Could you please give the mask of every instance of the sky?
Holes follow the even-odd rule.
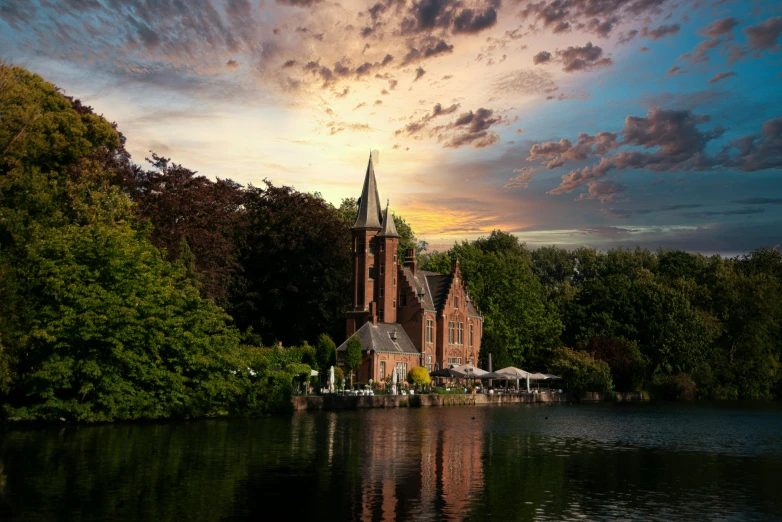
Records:
[[[258,185],[265,179],[307,192],[319,192],[332,204],[360,194],[369,154],[373,153],[380,194],[432,249],[446,250],[454,241],[475,239],[497,229],[515,234],[530,246],[664,248],[732,255],[782,243],[782,3],[715,0],[676,1],[649,0],[0,0],[0,57],[38,73],[119,125],[135,162],[140,163],[153,151],[208,177]]]

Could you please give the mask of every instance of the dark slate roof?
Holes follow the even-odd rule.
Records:
[[[481,317],[471,298],[467,301],[467,309],[470,316],[479,317]]]
[[[387,201],[387,206],[384,215],[383,222],[383,226],[381,231],[377,236],[388,237],[400,237],[397,231],[393,217],[389,212],[389,206]]]
[[[371,155],[370,156],[359,204],[357,219],[352,229],[381,229],[382,218],[381,207]]]
[[[380,323],[373,325],[370,321],[358,329],[354,336],[358,336],[362,345],[362,350],[373,350],[380,353],[404,353],[421,355],[400,324],[396,323]],[[347,348],[348,339],[337,348],[338,351],[345,351]],[[391,338],[395,334],[396,340]]]
[[[427,282],[427,275],[434,275],[436,273],[419,270],[417,270],[415,275],[413,275],[412,271],[409,267],[405,266],[404,269],[405,276],[413,283],[416,294],[420,294],[423,290],[423,305],[425,310],[432,311],[436,311],[432,297],[432,293]]]
[[[442,310],[450,287],[451,275],[435,274],[433,275],[427,275],[426,278],[430,289],[432,293],[432,300],[436,310]]]

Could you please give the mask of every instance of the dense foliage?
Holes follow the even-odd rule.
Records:
[[[661,396],[676,398],[698,397],[764,399],[782,396],[782,254],[777,248],[763,248],[735,258],[662,250],[655,253],[644,249],[614,249],[604,253],[586,247],[571,251],[551,246],[530,251],[508,234],[497,231],[487,238],[455,245],[449,252],[422,255],[423,268],[447,273],[452,258],[460,258],[466,284],[486,318],[480,360],[484,366],[491,352],[495,369],[510,364],[527,369],[553,371],[562,361],[562,352],[552,349],[565,345],[608,364],[613,385],[618,391],[657,390]]]
[[[321,379],[337,359],[333,339],[344,339],[344,313],[350,302],[352,263],[349,230],[355,220],[356,200],[347,198],[336,208],[320,196],[270,184],[243,187],[229,180],[213,181],[152,152],[146,168],[133,163],[115,126],[39,77],[21,68],[0,64],[0,393],[4,415],[34,419],[70,419],[82,421],[263,413],[288,408],[293,385],[308,382],[310,369],[321,370]],[[666,397],[766,398],[782,396],[782,253],[769,247],[733,259],[674,251],[566,249],[548,247],[530,251],[511,234],[495,231],[488,237],[456,244],[447,253],[420,253],[421,268],[448,273],[457,258],[471,295],[485,319],[480,362],[484,368],[491,353],[494,369],[510,366],[564,373],[576,390],[653,390]],[[420,248],[407,221],[394,214],[401,250]],[[357,337],[350,342],[344,359],[352,381],[362,357]]]
[[[551,369],[565,380],[570,390],[577,396],[582,396],[587,392],[596,392],[603,393],[612,391],[613,387],[611,371],[606,362],[595,358],[587,352],[573,350],[569,348],[562,347],[556,349],[552,352]]]

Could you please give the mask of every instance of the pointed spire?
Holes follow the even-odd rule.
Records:
[[[389,200],[387,200],[387,205],[384,213],[383,220],[383,224],[382,229],[378,236],[387,237],[400,237],[396,229],[395,224],[393,217],[389,212]]]
[[[363,187],[360,199],[357,219],[352,229],[380,229],[382,221],[381,207],[373,165],[371,151]]]

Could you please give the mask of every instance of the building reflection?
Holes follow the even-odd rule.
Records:
[[[322,432],[311,434],[317,438],[326,438],[329,474],[355,473],[355,481],[347,480],[352,490],[345,493],[350,497],[352,518],[361,520],[384,521],[411,519],[434,519],[463,520],[468,514],[471,501],[481,489],[483,480],[482,452],[484,448],[483,421],[471,417],[480,415],[472,409],[468,417],[462,409],[432,423],[432,417],[413,410],[387,412],[363,412],[349,418],[328,413],[322,425]],[[301,418],[301,422],[308,424],[312,419]],[[359,464],[351,469],[351,461]]]

